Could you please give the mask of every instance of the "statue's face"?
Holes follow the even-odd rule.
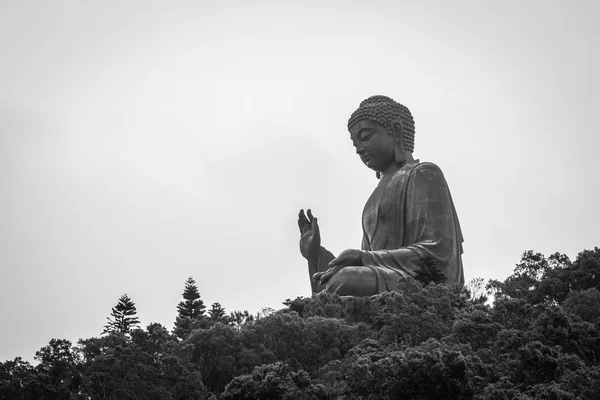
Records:
[[[357,153],[365,165],[378,172],[384,172],[395,160],[394,139],[385,127],[373,121],[367,120],[360,120],[350,128],[350,136]]]

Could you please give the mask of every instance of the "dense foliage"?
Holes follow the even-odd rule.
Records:
[[[0,364],[0,398],[13,399],[427,399],[600,399],[600,248],[581,252],[573,262],[563,255],[555,254],[547,258],[538,253],[525,252],[513,274],[503,281],[489,281],[486,294],[483,280],[478,278],[462,289],[451,289],[433,282],[426,284],[410,279],[400,280],[398,291],[365,298],[343,298],[325,294],[285,301],[287,308],[279,311],[264,310],[257,315],[238,311],[227,315],[219,303],[214,303],[206,316],[204,312],[195,313],[195,292],[187,286],[178,316],[194,319],[184,329],[171,332],[159,324],[151,324],[145,329],[133,329],[126,333],[116,330],[101,337],[81,340],[74,347],[69,341],[54,339],[34,355],[39,365],[33,366],[19,358]],[[487,296],[494,296],[493,304],[487,304]]]

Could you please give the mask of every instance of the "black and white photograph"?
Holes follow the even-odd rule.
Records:
[[[120,400],[251,399],[350,400],[366,399],[595,400],[600,393],[600,1],[586,0],[261,1],[247,0],[0,0],[0,399]]]

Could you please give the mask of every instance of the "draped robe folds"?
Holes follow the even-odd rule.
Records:
[[[342,295],[366,296],[396,289],[400,278],[406,276],[416,277],[422,270],[424,261],[433,262],[446,277],[445,284],[449,286],[464,284],[463,268],[461,256],[463,239],[455,208],[446,181],[440,168],[432,163],[421,163],[417,160],[405,163],[390,177],[383,177],[365,206],[362,219],[363,225],[363,238],[361,252],[361,266],[350,266],[343,268],[331,277],[325,286],[326,291]]]

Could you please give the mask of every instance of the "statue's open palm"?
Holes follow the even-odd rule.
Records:
[[[308,209],[306,215],[303,209],[301,209],[298,218],[298,225],[301,233],[300,244],[300,249],[301,253],[307,260],[316,262],[318,256],[321,243],[320,232],[317,220],[317,218],[313,216],[310,209]]]

